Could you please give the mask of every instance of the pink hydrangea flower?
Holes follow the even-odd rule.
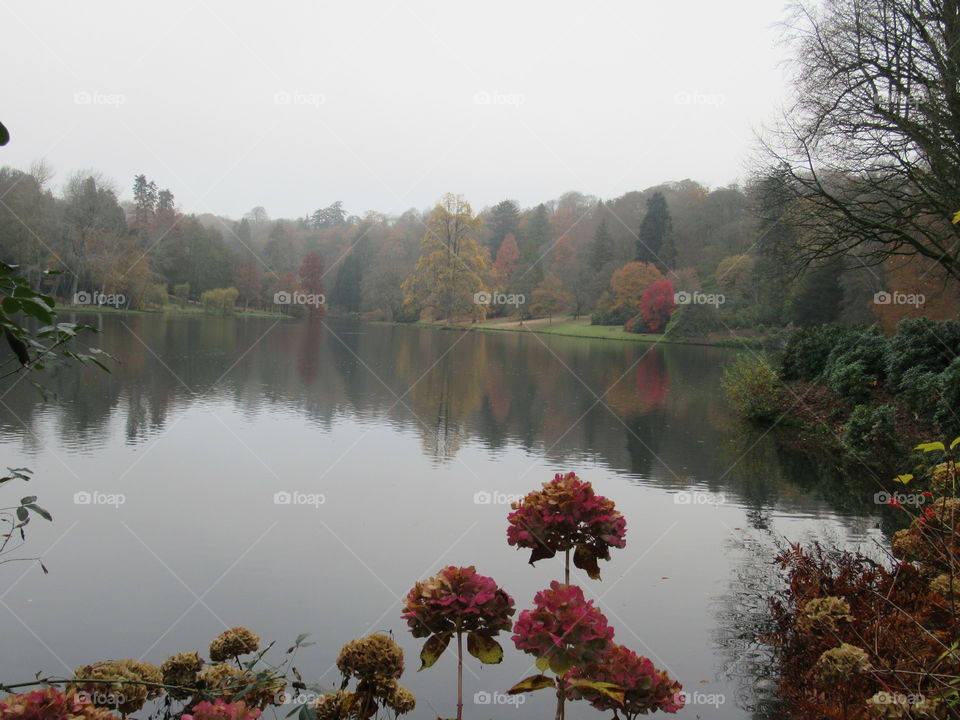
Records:
[[[615,711],[629,718],[658,710],[673,713],[685,706],[680,683],[672,680],[667,672],[658,670],[650,660],[620,645],[610,643],[596,665],[575,668],[570,674],[570,678],[613,683],[624,690],[624,701],[621,705],[608,695],[585,687],[571,689],[568,695],[572,699],[586,699],[596,709],[602,711]]]
[[[0,700],[0,720],[119,720],[118,716],[107,709],[95,706],[87,696],[72,690],[62,692],[54,687],[48,687],[21,694],[12,694]]]
[[[549,588],[536,593],[534,609],[522,611],[514,627],[513,641],[518,649],[548,660],[552,669],[559,675],[565,673],[571,667],[596,663],[613,639],[614,631],[601,611],[584,598],[583,592],[578,586],[562,584],[554,581]]]
[[[621,548],[625,546],[626,522],[612,501],[595,493],[590,483],[580,480],[573,472],[564,475],[556,474],[553,480],[543,484],[542,490],[532,492],[520,501],[512,505],[513,511],[508,517],[507,537],[509,545],[532,549],[530,563],[553,556],[558,552],[574,551],[573,559],[576,566],[586,571],[593,578],[599,578],[598,559],[609,560],[609,547]]]
[[[509,629],[515,611],[513,599],[497,585],[492,578],[477,573],[474,566],[464,567],[447,566],[430,579],[417,582],[407,595],[402,617],[406,620],[414,637],[425,637],[436,634],[459,631],[467,633],[476,632],[490,636]]]

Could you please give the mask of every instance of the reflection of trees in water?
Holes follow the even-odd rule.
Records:
[[[726,555],[736,562],[726,593],[714,599],[713,610],[716,626],[713,641],[723,660],[718,675],[736,684],[736,705],[747,712],[756,720],[778,720],[784,716],[775,695],[776,685],[772,648],[759,639],[773,628],[767,600],[781,587],[781,580],[771,560],[775,553],[775,544],[769,532],[761,532],[729,540]]]
[[[319,428],[328,428],[344,415],[416,428],[426,453],[440,461],[449,460],[472,438],[492,448],[515,446],[547,453],[561,467],[571,457],[590,458],[601,464],[674,489],[695,484],[744,500],[754,528],[766,526],[764,508],[831,505],[852,513],[865,512],[862,489],[834,479],[829,467],[816,464],[767,437],[738,432],[718,387],[721,367],[731,351],[715,348],[625,343],[511,333],[465,333],[400,326],[356,324],[330,320],[319,323],[289,321],[140,315],[97,317],[104,330],[99,343],[121,361],[109,375],[91,370],[62,374],[53,385],[62,402],[47,410],[23,383],[4,400],[32,431],[42,413],[49,412],[65,446],[101,443],[112,414],[122,411],[127,442],[135,443],[166,428],[172,411],[201,401],[230,402],[249,417],[281,407],[297,411]],[[1,413],[0,430],[21,434],[19,423],[8,413]]]

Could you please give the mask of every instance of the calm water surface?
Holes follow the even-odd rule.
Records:
[[[747,640],[758,627],[756,588],[766,585],[773,541],[821,538],[864,546],[880,535],[868,491],[841,485],[769,435],[746,432],[735,423],[718,389],[721,367],[734,351],[693,346],[662,346],[507,333],[471,333],[338,322],[317,323],[240,319],[92,316],[103,332],[96,341],[122,361],[110,375],[91,370],[63,374],[50,384],[58,398],[45,403],[24,382],[5,392],[0,407],[3,465],[31,467],[35,480],[6,494],[37,494],[56,522],[33,522],[24,552],[44,555],[49,576],[34,565],[0,565],[1,680],[28,680],[37,672],[63,675],[88,662],[128,656],[160,663],[172,652],[205,648],[223,628],[243,624],[285,649],[300,632],[310,632],[317,644],[302,651],[297,664],[306,680],[339,686],[334,660],[342,643],[373,631],[392,631],[406,653],[408,670],[401,682],[418,696],[417,719],[454,715],[454,654],[417,674],[420,640],[411,638],[399,617],[402,598],[415,581],[448,564],[475,565],[515,597],[519,609],[530,606],[535,592],[563,575],[559,559],[532,566],[504,540],[509,494],[524,494],[560,471],[574,470],[615,502],[628,521],[627,547],[602,566],[603,582],[576,578],[615,626],[617,641],[653,659],[703,700],[722,695],[723,704],[691,704],[676,717],[729,719],[761,716],[765,656]],[[467,660],[465,718],[552,718],[553,699],[545,692],[519,705],[474,703],[475,692],[500,693],[533,671],[530,660],[501,635],[508,654],[498,667]],[[567,710],[571,719],[605,717],[580,703]],[[84,503],[122,495],[122,504]]]

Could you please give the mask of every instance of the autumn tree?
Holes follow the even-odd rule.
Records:
[[[573,300],[572,295],[564,289],[563,285],[557,276],[551,273],[547,273],[543,281],[534,291],[529,307],[530,314],[535,317],[548,316],[551,325],[553,315],[562,311],[568,307]]]
[[[490,212],[490,231],[488,241],[488,245],[491,249],[500,247],[503,242],[508,235],[515,235],[519,232],[520,224],[520,215],[517,203],[511,200],[504,200],[494,206]]]
[[[463,196],[447,193],[426,220],[427,230],[421,242],[420,257],[413,272],[402,284],[405,302],[429,310],[434,317],[446,317],[449,322],[458,317],[469,316],[475,318],[484,318],[486,306],[475,302],[475,295],[484,290],[490,270],[486,252],[480,248],[477,238],[481,223]]]
[[[324,264],[318,253],[309,253],[302,260],[298,273],[301,287],[304,293],[318,298],[323,295]],[[326,309],[325,303],[310,303],[309,312],[312,317],[323,317]]]
[[[646,291],[657,282],[664,279],[663,275],[653,263],[631,262],[616,270],[611,277],[611,286],[615,303],[619,305],[627,306],[638,312],[641,308],[641,301]]]
[[[520,259],[520,250],[513,233],[508,233],[504,238],[499,248],[493,268],[495,276],[502,287],[507,287]]]
[[[643,294],[641,302],[641,310],[644,322],[650,330],[656,332],[665,327],[675,307],[673,286],[665,277],[653,283]]]

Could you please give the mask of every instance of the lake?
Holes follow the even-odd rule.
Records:
[[[417,674],[419,645],[400,618],[402,599],[414,582],[449,564],[474,565],[514,596],[518,610],[531,606],[534,593],[563,575],[559,558],[528,566],[528,554],[505,543],[510,495],[523,495],[560,472],[574,471],[615,502],[627,521],[627,546],[601,565],[602,581],[573,576],[606,614],[620,642],[668,669],[694,696],[679,718],[737,719],[766,716],[765,654],[748,640],[763,621],[761,590],[771,578],[772,546],[778,540],[822,539],[866,547],[881,537],[880,518],[868,490],[837,482],[831,473],[768,433],[746,430],[734,420],[719,388],[722,366],[736,350],[488,332],[462,332],[375,324],[145,315],[81,316],[103,330],[94,341],[121,361],[109,375],[94,369],[61,373],[48,383],[58,397],[46,402],[24,381],[4,388],[0,413],[3,465],[31,467],[35,479],[5,490],[4,505],[35,493],[55,522],[32,521],[22,554],[44,555],[48,576],[35,563],[0,564],[0,619],[6,651],[0,657],[0,680],[25,682],[38,673],[61,675],[92,661],[131,657],[159,663],[175,651],[196,650],[206,656],[209,641],[227,627],[243,625],[278,644],[271,656],[278,658],[300,632],[318,643],[301,651],[296,664],[307,681],[340,687],[334,662],[341,644],[371,632],[391,631],[406,653],[404,684],[419,698],[411,719],[455,715],[455,655],[451,650],[433,667]],[[546,690],[509,705],[500,693],[533,671],[532,660],[501,635],[507,658],[495,667],[466,658],[464,718],[553,718],[554,699]],[[570,719],[606,717],[580,702],[567,706]]]

